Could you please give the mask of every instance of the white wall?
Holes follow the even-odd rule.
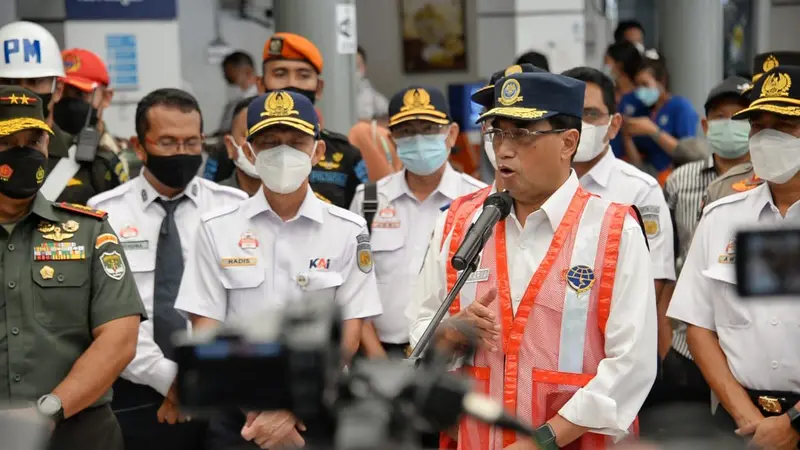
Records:
[[[209,64],[207,50],[209,44],[215,37],[212,3],[218,0],[178,0],[178,15],[181,71],[186,86],[199,100],[205,121],[205,133],[211,133],[217,130],[223,109],[228,100],[227,95],[227,87],[219,64]],[[253,58],[258,72],[261,72],[262,51],[265,41],[273,32],[258,24],[223,14],[221,27],[222,37],[233,50],[243,50]]]
[[[777,50],[800,51],[800,27],[797,26],[800,21],[800,5],[787,5],[773,4],[771,14],[769,38],[769,50]],[[766,0],[756,0],[759,1],[768,1]]]

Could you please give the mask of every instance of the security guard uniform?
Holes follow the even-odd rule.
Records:
[[[320,133],[320,137],[326,144],[325,157],[315,165],[309,179],[312,190],[321,199],[342,208],[349,208],[358,185],[368,182],[366,166],[359,150],[351,144],[346,136],[323,128]],[[312,65],[318,73],[322,73],[323,61],[321,53],[313,43],[304,37],[290,33],[276,33],[265,43],[263,55],[264,62],[273,59],[285,59],[305,61]],[[320,128],[322,121],[320,117]]]
[[[262,190],[240,203],[229,205],[203,215],[194,248],[187,262],[175,308],[187,314],[192,314],[231,324],[241,323],[292,302],[307,301],[310,296],[316,301],[334,301],[341,307],[341,320],[364,319],[380,315],[382,311],[375,278],[369,236],[364,219],[351,212],[320,200],[304,183],[300,188],[307,192],[295,218],[285,222],[274,212]],[[248,139],[259,133],[269,133],[272,126],[292,127],[320,139],[318,119],[311,103],[302,95],[285,91],[275,91],[253,101],[248,110]],[[225,424],[212,427],[219,448],[244,442],[239,434],[245,417],[238,412],[238,419],[229,417]],[[288,102],[278,96],[290,96],[292,101]]]
[[[378,337],[386,349],[402,349],[408,345],[408,324],[405,318],[405,310],[409,301],[408,295],[409,287],[414,285],[427,249],[427,243],[442,208],[457,198],[485,187],[485,184],[465,174],[458,173],[445,161],[445,169],[435,190],[422,201],[417,200],[407,184],[407,169],[379,180],[374,192],[377,205],[366,219],[371,221],[371,238],[377,280],[384,313],[375,320]],[[389,104],[389,128],[412,120],[445,125],[452,122],[444,94],[434,88],[410,87],[394,95]],[[365,217],[365,185],[360,185],[349,210]]]
[[[753,403],[765,417],[780,415],[800,400],[800,375],[796,369],[800,364],[800,356],[794,344],[800,340],[800,327],[797,320],[800,315],[800,304],[790,301],[771,301],[767,298],[740,298],[737,293],[736,260],[736,234],[740,229],[795,223],[800,219],[800,203],[791,204],[785,216],[781,215],[773,200],[769,185],[765,183],[752,189],[730,195],[708,205],[699,223],[667,313],[670,318],[715,332],[727,362],[721,370],[729,369],[732,376],[748,393]],[[765,73],[754,85],[751,106],[735,114],[734,119],[747,119],[752,112],[798,117],[796,104],[800,99],[800,91],[791,81],[800,79],[800,68],[792,66],[779,66]],[[715,402],[717,424],[728,434],[737,425],[721,404],[718,408]]]
[[[89,205],[109,212],[109,222],[119,237],[121,246],[126,250],[129,265],[150,320],[141,323],[136,355],[114,386],[115,392],[113,407],[122,427],[127,450],[168,448],[173,449],[194,449],[204,441],[204,424],[194,421],[183,424],[170,425],[157,423],[157,412],[174,381],[177,370],[177,364],[166,355],[168,351],[160,347],[170,343],[160,342],[158,334],[154,333],[154,326],[160,326],[158,315],[164,310],[156,302],[161,301],[160,290],[164,286],[156,286],[156,279],[163,279],[163,272],[182,270],[172,266],[164,267],[165,260],[159,256],[159,245],[165,245],[166,241],[161,239],[161,233],[168,216],[162,202],[179,202],[172,214],[179,238],[179,247],[160,250],[181,252],[184,261],[188,258],[203,214],[226,205],[236,204],[247,198],[247,194],[240,190],[222,186],[196,176],[182,193],[171,199],[161,196],[145,177],[141,176],[112,190],[91,198]]]
[[[115,233],[106,220],[106,213],[78,205],[48,202],[39,192],[33,201],[29,214],[15,224],[4,224],[0,229],[0,277],[4,281],[0,297],[0,404],[33,402],[58,386],[93,341],[91,331],[113,320],[128,316],[146,316],[133,279],[128,270],[128,261]],[[112,391],[108,391],[90,407],[59,423],[53,433],[51,447],[59,449],[119,449],[122,445],[118,425],[109,406]],[[0,134],[6,136],[27,129],[36,128],[51,131],[44,121],[39,99],[26,89],[15,87],[0,88]],[[44,167],[39,174],[44,181]]]

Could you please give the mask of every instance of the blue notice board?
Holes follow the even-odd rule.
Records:
[[[177,18],[177,0],[65,0],[66,18],[83,20],[92,19],[104,20],[109,19],[125,20],[144,19],[156,19],[171,20]]]
[[[110,78],[111,87],[118,91],[135,91],[139,89],[139,75],[137,55],[137,40],[135,35],[131,34],[108,34],[105,39],[106,45],[106,57]]]

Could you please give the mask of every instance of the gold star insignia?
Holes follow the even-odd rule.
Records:
[[[24,93],[20,98],[21,101],[23,105],[25,105],[29,104],[30,97],[27,97]]]
[[[19,97],[18,97],[14,94],[12,94],[9,98],[11,104],[18,104]]]

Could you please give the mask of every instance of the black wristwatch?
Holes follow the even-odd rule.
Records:
[[[556,437],[552,428],[550,424],[544,424],[535,430],[535,436],[536,442],[541,450],[557,450],[560,448],[556,443]]]
[[[799,410],[793,406],[786,411],[787,416],[789,417],[792,428],[797,432],[800,433],[800,410]]]
[[[40,415],[50,420],[57,425],[60,421],[64,419],[64,412],[61,400],[59,397],[53,394],[46,394],[39,398],[36,405],[36,408]]]

